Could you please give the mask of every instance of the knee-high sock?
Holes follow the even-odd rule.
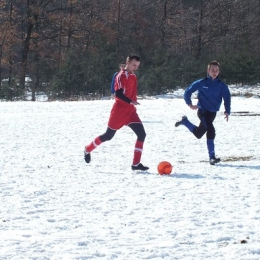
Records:
[[[188,119],[184,119],[186,120],[183,120],[182,124],[188,128],[190,132],[194,132],[192,131],[197,127],[195,125],[191,123]]]
[[[145,143],[137,140],[135,146],[134,152],[133,165],[136,165],[140,163],[143,149],[143,144]]]
[[[207,139],[207,145],[209,156],[210,159],[215,157],[214,141],[214,140],[215,139]]]
[[[90,153],[91,152],[98,146],[102,143],[99,136],[95,138],[90,144],[85,147],[86,152]]]

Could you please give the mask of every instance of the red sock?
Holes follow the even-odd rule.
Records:
[[[85,150],[90,153],[91,152],[98,146],[102,143],[99,136],[95,138],[90,144],[85,147]]]
[[[139,164],[141,159],[143,148],[143,144],[145,143],[137,140],[135,146],[134,152],[133,165],[135,165]]]

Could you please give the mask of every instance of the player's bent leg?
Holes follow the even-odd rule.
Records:
[[[133,161],[132,166],[131,165],[132,170],[139,170],[144,171],[149,169],[149,167],[145,166],[144,165],[140,163],[143,149],[143,146],[146,135],[144,128],[142,123],[132,123],[128,125],[135,133],[137,136],[137,140],[135,144]]]
[[[215,147],[214,140],[216,135],[215,133],[215,129],[212,123],[212,121],[209,125],[207,133],[207,145],[209,156],[209,161],[211,165],[215,165],[215,164],[220,162],[221,160],[220,158],[216,158],[215,153]]]
[[[197,114],[198,118],[200,119],[200,123],[198,127],[197,127],[192,131],[195,137],[198,139],[202,138],[207,131],[208,130],[207,123],[207,111],[200,109],[198,109]]]
[[[108,127],[106,131],[103,135],[100,135],[100,138],[101,142],[110,141],[114,136],[116,132],[116,130],[114,130]]]
[[[128,125],[134,132],[136,134],[137,138],[138,141],[143,142],[144,142],[144,141],[146,137],[146,133],[144,127],[142,123],[132,123]]]
[[[175,127],[177,127],[181,125],[183,125],[188,128],[189,131],[192,132],[193,132],[193,130],[197,127],[189,121],[187,117],[188,116],[183,116],[181,120],[180,120],[175,123]]]
[[[199,139],[203,137],[203,135],[207,132],[207,128],[203,125],[205,124],[200,123],[200,125],[194,129],[192,133],[193,133],[196,138]]]
[[[90,163],[91,159],[91,157],[90,153],[95,149],[102,143],[99,136],[97,137],[89,144],[85,147],[84,154],[84,158],[86,163]]]
[[[86,163],[90,163],[91,159],[91,155],[90,153],[95,149],[103,142],[108,141],[112,139],[116,132],[116,130],[113,130],[108,127],[105,133],[104,134],[97,137],[88,145],[85,148],[84,154],[84,158]]]

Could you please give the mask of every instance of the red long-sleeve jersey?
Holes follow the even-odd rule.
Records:
[[[120,71],[116,77],[115,84],[115,91],[122,90],[123,94],[126,98],[120,98],[116,96],[115,98],[115,102],[111,111],[110,117],[108,123],[108,127],[114,130],[119,130],[122,126],[131,124],[132,123],[141,123],[141,121],[137,113],[136,114],[136,109],[134,105],[129,103],[132,101],[137,101],[137,78],[135,74],[129,73],[125,70]]]
[[[128,98],[133,101],[137,101],[137,79],[136,75],[132,73],[129,73],[125,70],[121,70],[116,77],[115,84],[115,91],[121,89],[123,90],[123,94]],[[123,102],[125,102],[116,97],[116,101]]]

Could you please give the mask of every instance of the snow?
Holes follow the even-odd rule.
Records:
[[[259,181],[260,159],[259,141],[260,109],[259,99],[254,98],[232,97],[232,112],[248,111],[250,116],[234,113],[228,122],[224,121],[223,105],[215,120],[216,134],[216,153],[221,157],[222,162],[214,166],[209,165],[205,137],[198,140],[183,126],[175,128],[174,123],[185,114],[194,123],[198,123],[196,112],[189,109],[181,98],[157,98],[141,100],[137,109],[146,129],[147,136],[144,147],[142,162],[151,168],[147,173],[134,172],[130,169],[136,136],[128,127],[121,128],[110,142],[104,143],[92,153],[92,161],[88,166],[83,159],[83,149],[93,138],[105,131],[113,100],[84,101],[76,102],[0,102],[0,187],[1,193],[0,222],[0,259],[150,259],[154,260],[163,259],[211,259],[238,259],[249,260],[260,259],[260,233],[259,229],[260,213],[260,185]],[[171,162],[174,168],[170,176],[162,176],[157,173],[157,164],[164,160]]]

